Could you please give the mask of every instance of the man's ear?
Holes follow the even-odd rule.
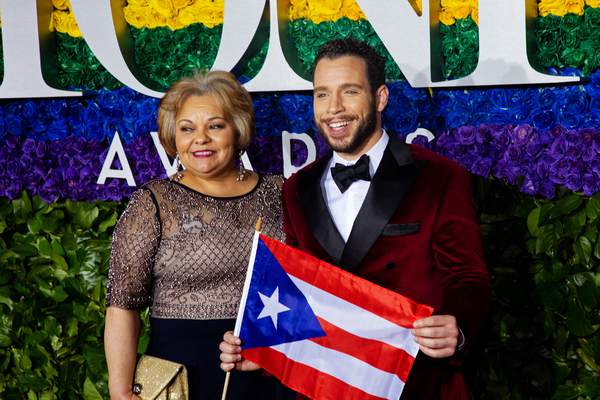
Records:
[[[387,104],[389,96],[389,91],[386,85],[385,84],[380,87],[376,90],[375,96],[377,111],[381,113],[383,111]]]

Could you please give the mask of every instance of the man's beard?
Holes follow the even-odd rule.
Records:
[[[377,126],[376,105],[375,101],[373,101],[369,110],[369,112],[362,121],[359,126],[355,129],[352,137],[349,137],[347,142],[330,137],[324,126],[327,123],[317,123],[315,120],[315,124],[319,133],[330,149],[338,153],[353,153],[361,147],[370,137],[374,132]]]

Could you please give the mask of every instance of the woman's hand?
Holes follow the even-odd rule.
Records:
[[[229,331],[224,334],[223,340],[219,347],[222,352],[220,356],[222,369],[227,372],[232,370],[251,371],[260,369],[259,365],[243,358],[242,354],[241,339],[233,335],[233,331]]]

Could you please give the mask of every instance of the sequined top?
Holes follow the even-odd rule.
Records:
[[[280,198],[281,178],[271,175],[262,175],[254,189],[248,194],[232,198],[217,198],[204,195],[176,182],[166,179],[149,182],[135,192],[115,228],[112,243],[106,304],[127,309],[140,309],[151,304],[150,315],[158,318],[203,319],[236,318],[257,219],[262,216],[262,233],[277,240],[284,241]]]

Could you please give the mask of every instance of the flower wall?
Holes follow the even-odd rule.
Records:
[[[552,73],[587,77],[581,85],[457,90],[412,89],[354,0],[291,0],[289,29],[299,56],[309,72],[317,48],[331,37],[353,37],[370,43],[385,56],[390,99],[383,116],[384,128],[402,138],[422,127],[434,133],[432,142],[421,136],[412,141],[460,163],[472,172],[489,267],[494,284],[494,297],[489,324],[482,337],[480,351],[468,366],[475,398],[547,399],[597,398],[600,394],[600,336],[595,335],[600,327],[600,290],[598,226],[600,211],[600,0],[541,0],[535,31],[539,62]],[[96,184],[115,131],[119,133],[137,184],[167,176],[149,133],[156,130],[157,101],[123,86],[99,63],[82,38],[67,0],[53,0],[54,11],[49,29],[55,32],[60,83],[75,90],[96,90],[98,95],[76,99],[0,101],[0,249],[0,397],[8,399],[108,398],[106,369],[102,341],[106,273],[112,229],[133,190],[124,179],[109,179],[104,186]],[[137,63],[150,78],[165,87],[197,69],[210,68],[218,50],[223,20],[224,0],[129,0],[124,12],[134,40]],[[283,173],[281,131],[306,133],[314,139],[319,156],[327,150],[312,124],[312,97],[305,94],[253,93],[257,119],[257,134],[247,154],[257,172]],[[441,0],[442,75],[449,79],[464,77],[475,69],[478,59],[478,1]],[[250,61],[240,80],[252,79],[260,69],[268,47],[267,43]],[[300,141],[292,141],[292,160],[296,166],[306,161],[307,149]],[[140,352],[147,342],[147,331],[143,328]]]

